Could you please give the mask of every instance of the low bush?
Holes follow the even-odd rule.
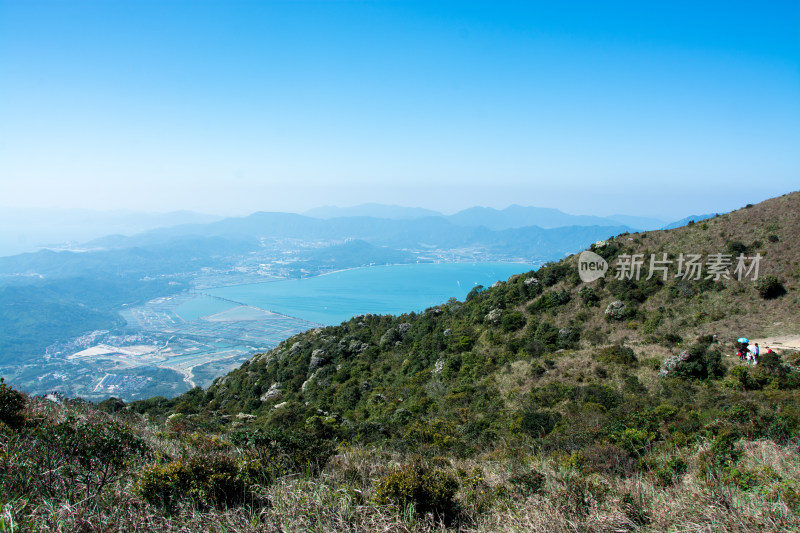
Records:
[[[3,378],[0,378],[0,421],[12,429],[20,427],[24,421],[23,411],[26,401],[25,395],[13,389],[4,383]]]
[[[665,463],[654,470],[654,473],[657,485],[664,487],[672,486],[681,479],[681,477],[687,472],[687,463],[683,458],[677,456],[669,458]]]
[[[136,491],[144,500],[169,512],[174,512],[177,508],[178,503],[184,501],[200,507],[211,505],[222,507],[236,504],[244,500],[247,494],[248,488],[235,461],[230,457],[222,455],[198,456],[182,461],[177,461],[145,467],[140,473],[136,487]]]
[[[775,275],[766,275],[755,282],[755,286],[760,296],[764,299],[773,299],[786,294],[786,290],[781,281]]]
[[[524,327],[526,321],[525,317],[521,312],[514,311],[503,314],[501,321],[501,325],[505,331],[515,331],[523,327]]]
[[[620,345],[613,345],[602,349],[597,353],[596,358],[601,361],[608,363],[614,363],[629,366],[635,365],[638,361],[632,348]]]
[[[520,422],[520,430],[535,438],[543,437],[550,433],[561,418],[560,414],[546,410],[540,410],[533,407],[523,410]]]
[[[515,491],[525,497],[540,493],[544,487],[546,478],[544,474],[536,470],[532,469],[532,470],[515,475],[509,478],[509,483],[514,487]]]
[[[427,467],[421,464],[409,464],[384,476],[378,481],[375,491],[375,502],[379,505],[397,505],[401,510],[412,504],[416,513],[423,515],[430,512],[436,516],[447,520],[451,519],[458,513],[458,506],[455,497],[458,487],[458,480],[454,475],[444,471]]]

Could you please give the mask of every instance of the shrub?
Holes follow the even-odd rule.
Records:
[[[665,487],[674,485],[687,471],[687,463],[683,458],[676,456],[666,461],[663,465],[655,470],[656,483],[660,486]]]
[[[285,431],[274,426],[268,429],[260,428],[249,430],[240,430],[231,434],[230,439],[233,444],[241,448],[253,448],[265,460],[283,465],[286,470],[297,472],[309,469],[317,471],[322,469],[335,450],[333,443],[328,439],[306,432]]]
[[[455,423],[449,420],[440,418],[433,421],[427,422],[417,422],[411,426],[405,434],[404,441],[413,449],[420,451],[430,451],[434,452],[455,451],[459,448],[463,448],[464,444],[460,439]]]
[[[761,297],[764,299],[773,299],[786,294],[786,289],[778,278],[773,275],[766,275],[759,279],[755,284],[756,289]]]
[[[632,428],[623,429],[622,431],[611,434],[610,439],[622,449],[630,453],[640,455],[656,437],[656,433],[643,428]]]
[[[565,304],[569,302],[571,298],[569,292],[561,290],[563,291],[551,291],[544,294],[532,302],[527,308],[530,313],[534,314],[537,312],[557,307]]]
[[[534,408],[529,408],[523,411],[520,422],[520,429],[529,435],[535,438],[543,437],[552,431],[555,426],[561,419],[561,415],[556,412],[544,410],[538,410]]]
[[[130,463],[136,456],[149,456],[149,449],[128,427],[113,421],[101,423],[80,423],[71,417],[57,424],[47,421],[38,424],[28,433],[30,453],[34,460],[39,490],[53,498],[67,493],[70,498],[79,495],[79,488],[88,498],[96,498],[106,486],[121,478],[128,470]]]
[[[593,305],[600,301],[600,298],[597,294],[593,287],[585,286],[578,291],[578,296],[583,300],[585,304],[589,305]]]
[[[423,515],[430,512],[437,516],[447,519],[454,517],[458,509],[455,499],[455,495],[458,489],[458,482],[455,476],[445,471],[429,468],[420,464],[407,465],[381,478],[378,482],[375,491],[375,502],[380,505],[397,505],[402,509],[412,504],[417,514]]]
[[[530,471],[515,475],[509,478],[509,482],[517,492],[526,497],[539,493],[544,488],[545,482],[545,475],[542,473],[535,470],[530,470]]]
[[[731,464],[738,460],[739,453],[736,449],[735,444],[739,439],[739,435],[733,431],[724,430],[714,438],[710,451],[712,455],[712,459],[717,465]]]
[[[616,320],[620,321],[636,315],[636,310],[628,306],[624,302],[617,300],[609,303],[604,312],[606,319],[611,320]]]
[[[628,475],[633,472],[635,464],[629,453],[620,447],[613,444],[603,444],[599,445],[592,445],[583,450],[583,455],[585,459],[587,467],[592,470],[603,474]]]
[[[550,286],[554,285],[566,277],[572,271],[566,263],[547,263],[537,270],[537,276],[545,286]]]
[[[606,410],[612,409],[618,406],[622,400],[622,395],[616,390],[609,385],[589,384],[575,389],[574,394],[574,399],[583,403],[593,403],[601,405]]]
[[[501,321],[502,326],[505,331],[515,331],[521,328],[525,325],[526,320],[523,314],[517,311],[513,311],[508,313],[503,314]]]
[[[556,350],[559,344],[559,328],[545,322],[539,323],[529,323],[523,342],[523,346],[526,352],[532,356],[539,356]]]
[[[466,335],[459,336],[459,338],[456,346],[457,350],[462,352],[470,350],[474,345],[474,341],[471,337]]]
[[[682,352],[679,356],[674,356],[665,360],[663,373],[672,375],[686,379],[706,379],[724,376],[724,367],[722,366],[721,353],[717,350],[709,350],[707,345],[699,343],[692,346],[686,351]]]
[[[144,500],[170,512],[175,511],[177,503],[183,499],[198,505],[209,503],[217,506],[232,505],[242,501],[246,495],[248,486],[243,481],[236,463],[232,458],[222,455],[194,457],[185,461],[177,461],[164,464],[145,467],[140,473],[135,490]]]
[[[597,359],[604,362],[620,364],[630,366],[635,365],[638,361],[632,348],[620,345],[613,345],[602,349],[597,353]]]
[[[25,395],[13,389],[5,384],[3,378],[0,378],[0,421],[9,427],[14,428],[19,428],[24,423],[24,417],[22,412],[25,406],[26,400]]]
[[[726,246],[726,251],[735,257],[736,256],[749,253],[749,247],[740,241],[729,241]]]

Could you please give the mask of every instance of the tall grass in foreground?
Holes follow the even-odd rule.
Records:
[[[440,531],[484,532],[663,531],[800,531],[800,458],[796,441],[784,446],[768,440],[707,440],[652,450],[634,466],[611,447],[567,454],[500,448],[472,458],[424,457],[363,447],[340,447],[323,468],[296,468],[283,449],[257,454],[217,436],[171,433],[168,424],[156,426],[133,414],[109,415],[86,403],[62,405],[28,397],[23,415],[14,428],[3,422],[0,433],[0,532],[206,532],[233,533],[287,531],[354,532],[417,532]],[[173,491],[169,504],[142,490],[144,471],[178,464],[155,490]],[[239,489],[243,494],[220,494],[219,487]]]

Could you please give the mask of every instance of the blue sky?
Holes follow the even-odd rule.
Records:
[[[477,204],[502,208],[512,203],[556,207],[572,213],[650,215],[672,220],[693,213],[722,212],[800,188],[800,4],[793,2],[448,2],[75,1],[0,0],[0,205],[11,207],[82,207],[162,211],[185,209],[221,214],[244,214],[258,210],[302,211],[320,205],[350,205],[372,202],[419,206],[450,212]]]

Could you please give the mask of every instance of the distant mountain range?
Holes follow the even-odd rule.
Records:
[[[447,217],[429,217],[413,219],[392,219],[357,216],[351,217],[339,217],[325,220],[296,214],[259,212],[246,217],[225,219],[207,224],[191,224],[153,230],[133,236],[108,236],[86,244],[91,248],[114,249],[159,246],[187,237],[199,238],[252,239],[291,239],[307,241],[343,241],[349,239],[363,240],[373,245],[395,249],[440,249],[479,248],[490,253],[511,257],[527,257],[533,260],[552,260],[613,234],[633,230],[623,225],[566,226],[547,229],[537,226],[516,227],[498,223],[491,228],[482,224],[470,226],[455,223]]]
[[[374,203],[366,203],[356,206],[348,207],[324,206],[312,209],[302,214],[311,217],[325,219],[341,217],[364,216],[377,218],[400,219],[412,219],[429,217],[434,216],[442,216],[442,213],[424,208],[407,207]]]
[[[608,217],[569,214],[557,209],[528,206],[512,205],[501,210],[488,207],[472,207],[458,212],[452,215],[447,215],[427,209],[369,203],[356,206],[343,208],[330,206],[321,207],[305,212],[306,216],[327,219],[343,217],[362,216],[390,219],[414,219],[432,217],[441,217],[456,225],[469,227],[480,226],[495,230],[537,226],[545,229],[568,226],[625,226],[635,231],[660,229],[668,223],[661,219],[623,215],[615,215]]]
[[[536,226],[545,229],[573,226],[620,228],[632,232],[679,227],[691,221],[701,220],[713,215],[694,215],[669,224],[662,219],[625,215],[599,216],[570,214],[552,208],[512,205],[504,209],[472,207],[448,216],[430,209],[371,203],[348,207],[325,206],[310,210],[302,215],[287,213],[255,213],[248,217],[225,219],[219,216],[185,211],[158,213],[127,211],[97,211],[85,209],[37,209],[0,207],[0,257],[36,251],[42,248],[61,249],[81,249],[80,243],[90,242],[91,246],[125,247],[169,236],[185,235],[193,233],[201,235],[221,235],[228,231],[255,236],[254,232],[243,228],[251,224],[278,225],[268,232],[276,238],[291,235],[295,238],[305,238],[312,231],[321,238],[340,233],[350,234],[347,225],[363,225],[365,220],[353,220],[367,218],[382,231],[397,227],[397,222],[425,221],[426,225],[442,228],[444,223],[465,228],[481,227],[496,231]],[[334,228],[320,229],[319,221],[327,221],[323,226],[337,220]],[[220,226],[205,228],[199,227],[214,222],[221,222]]]

